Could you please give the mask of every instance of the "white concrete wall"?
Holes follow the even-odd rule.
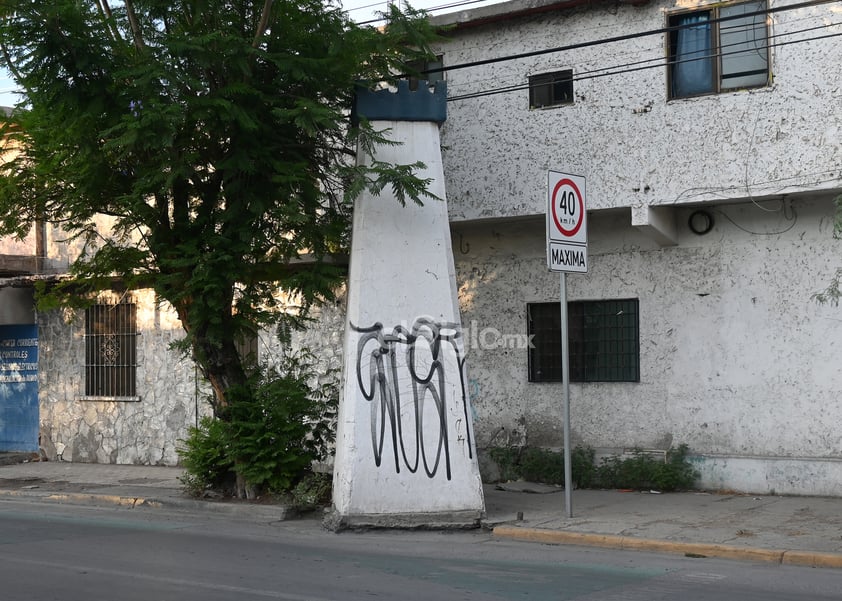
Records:
[[[449,98],[511,85],[526,86],[530,75],[572,68],[575,76],[647,60],[657,68],[574,81],[575,104],[529,111],[528,89],[465,100],[450,100],[442,138],[451,219],[456,221],[544,214],[548,168],[587,176],[589,210],[646,205],[674,205],[842,187],[842,113],[839,109],[839,91],[842,86],[842,45],[837,37],[772,48],[773,83],[771,87],[668,101],[664,35],[658,35],[452,71],[446,73]],[[609,3],[538,15],[452,32],[439,49],[447,66],[664,28],[668,10],[706,3],[654,1],[640,8]],[[840,22],[840,11],[835,3],[771,15],[771,35]],[[784,41],[842,32],[842,24],[778,39]],[[795,0],[772,0],[770,6],[790,5]]]
[[[572,442],[609,451],[635,447],[664,448],[686,442],[693,453],[714,458],[810,458],[842,462],[842,434],[837,426],[842,418],[842,372],[838,368],[838,351],[842,341],[842,308],[813,302],[811,295],[825,286],[842,256],[842,243],[831,236],[833,203],[828,198],[795,200],[785,211],[779,202],[720,205],[710,209],[717,223],[709,235],[697,236],[682,224],[678,246],[660,248],[629,225],[628,212],[598,213],[590,218],[590,273],[568,276],[568,300],[638,298],[640,303],[640,383],[575,383],[571,384]],[[464,323],[477,331],[490,328],[508,335],[526,335],[526,302],[558,301],[558,275],[547,273],[542,220],[513,223],[479,224],[455,228],[454,245]],[[527,382],[527,350],[470,347],[472,401],[477,415],[478,446],[510,445],[561,446],[560,384]],[[729,482],[728,488],[741,489],[726,472],[729,464],[721,462],[706,470],[704,482]],[[840,483],[810,483],[808,490],[838,491]],[[690,208],[679,211],[679,223],[685,224]],[[800,471],[805,481],[811,472]]]
[[[634,447],[661,448],[686,443],[695,454],[702,485],[758,492],[841,494],[842,436],[836,427],[842,417],[837,350],[842,341],[842,309],[815,304],[810,295],[825,287],[842,261],[842,245],[832,237],[833,198],[842,188],[841,44],[834,37],[772,48],[770,87],[675,100],[668,99],[664,33],[447,72],[449,118],[442,131],[445,171],[464,324],[478,334],[492,330],[509,337],[526,335],[526,302],[558,300],[558,276],[546,272],[544,220],[548,169],[587,177],[591,272],[567,277],[569,300],[639,298],[641,382],[572,384],[572,441],[608,452]],[[439,49],[447,66],[664,28],[669,11],[715,4],[709,1],[655,1],[641,7],[604,3],[498,21],[450,32]],[[477,418],[478,445],[561,446],[561,384],[528,384],[526,350],[471,346],[470,388]],[[770,34],[782,42],[841,33],[839,6],[830,4],[770,15]],[[528,76],[565,69],[574,70],[574,105],[529,111]],[[712,232],[698,237],[687,228],[688,213],[702,205],[717,221]],[[658,207],[667,236],[647,237],[645,207]],[[519,85],[521,90],[458,101],[460,95]],[[583,76],[614,68],[625,73],[592,79]],[[771,0],[772,8],[795,4],[794,0]],[[525,0],[508,8],[539,5],[541,0]],[[437,18],[438,22],[471,20],[463,16]],[[648,60],[655,68],[626,71]]]
[[[0,237],[0,254],[19,255],[35,255],[36,251],[35,233],[33,228],[22,240],[12,236]]]

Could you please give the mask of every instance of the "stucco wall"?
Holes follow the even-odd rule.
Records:
[[[0,237],[0,254],[21,255],[35,255],[36,249],[34,228],[22,239],[11,236]]]
[[[842,113],[839,109],[839,91],[842,86],[842,44],[833,38],[772,48],[773,83],[770,87],[668,101],[664,33],[619,42],[448,71],[448,119],[442,131],[446,179],[452,221],[544,214],[548,168],[587,176],[589,210],[638,205],[674,205],[842,186]],[[439,47],[445,67],[664,28],[668,11],[705,2],[655,2],[639,8],[608,3],[512,20],[454,32]],[[838,6],[831,4],[772,14],[770,32],[780,42],[842,32],[842,25],[791,35],[786,33],[839,22]],[[529,111],[528,75],[573,68],[575,104]],[[491,91],[506,86],[521,86],[516,91],[457,101],[462,94]],[[616,75],[585,78],[608,70],[621,71]],[[770,7],[793,3],[772,1]]]
[[[41,426],[41,445],[49,457],[82,462],[175,465],[178,461],[176,448],[190,426],[209,409],[205,399],[208,393],[191,362],[167,347],[182,336],[181,327],[173,312],[156,305],[153,294],[147,290],[133,294],[138,307],[137,368],[137,389],[140,400],[136,402],[79,400],[84,393],[84,372],[85,350],[83,314],[68,323],[69,314],[58,311],[39,313]]]
[[[568,300],[638,298],[640,303],[640,383],[575,383],[571,384],[572,442],[610,450],[635,447],[662,448],[686,442],[695,453],[730,456],[842,458],[842,435],[837,426],[842,418],[842,373],[838,368],[838,352],[842,339],[842,308],[819,305],[810,296],[826,285],[842,255],[842,244],[832,237],[833,202],[829,198],[723,206],[710,208],[716,223],[710,234],[698,236],[681,226],[679,246],[660,248],[629,226],[628,212],[598,213],[590,219],[591,271],[586,275],[568,275]],[[526,334],[526,302],[559,300],[559,275],[547,273],[543,220],[460,227],[454,241],[464,324],[475,329],[492,328],[504,334]],[[526,350],[470,348],[469,367],[479,446],[500,443],[561,446],[561,384],[527,382]],[[689,209],[679,212],[679,223],[685,224]]]

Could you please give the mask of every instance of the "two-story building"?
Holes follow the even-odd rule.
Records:
[[[448,86],[448,117],[442,132],[444,167],[466,338],[478,445],[562,446],[559,275],[547,271],[546,220],[549,170],[585,177],[588,218],[588,273],[568,275],[572,443],[608,453],[689,445],[705,486],[764,492],[842,495],[842,374],[836,353],[842,341],[842,308],[814,301],[813,294],[826,288],[842,262],[842,243],[833,237],[834,200],[842,190],[842,43],[842,3],[830,2],[581,1],[518,0],[432,19],[447,28],[437,50]]]
[[[842,243],[833,238],[834,200],[842,190],[842,43],[842,4],[835,2],[754,1],[748,2],[519,0],[432,18],[444,28],[439,64],[448,88],[448,116],[441,132],[446,185],[478,446],[562,446],[559,276],[547,270],[546,221],[549,170],[583,176],[588,214],[588,273],[568,275],[572,443],[608,453],[689,445],[705,486],[760,492],[842,495],[842,375],[835,352],[842,341],[842,309],[813,300],[842,265]],[[33,337],[8,333],[7,381],[0,381],[0,410],[10,414],[21,384],[37,379],[37,410],[26,413],[21,429],[50,458],[123,463],[176,463],[176,443],[203,412],[207,390],[193,365],[168,347],[181,333],[176,317],[149,292],[115,293],[87,311],[38,313],[33,310],[31,281],[62,273],[74,251],[58,229],[43,225],[22,242],[3,240],[0,250],[0,326],[37,326],[37,373],[8,366]],[[334,367],[340,361],[342,307],[329,307],[322,324],[297,338]],[[261,336],[261,353],[277,344],[270,336]]]

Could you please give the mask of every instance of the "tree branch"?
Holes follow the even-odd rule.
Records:
[[[109,32],[110,32],[115,41],[122,39],[113,19],[113,14],[107,0],[96,0],[96,4]]]
[[[265,0],[260,21],[258,25],[252,45],[253,48],[257,48],[261,39],[267,30],[269,21],[271,8],[274,0]]]
[[[131,29],[133,39],[136,48],[141,51],[145,50],[145,44],[143,41],[139,23],[137,17],[132,0],[125,0],[124,4]]]

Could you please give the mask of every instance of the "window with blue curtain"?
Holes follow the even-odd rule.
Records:
[[[769,50],[767,5],[766,0],[754,0],[747,2],[719,5],[703,10],[674,14],[669,17],[669,97],[673,99],[764,86],[769,84]]]
[[[678,28],[672,33],[671,54],[672,64],[671,97],[675,98],[715,92],[714,79],[714,54],[712,40],[712,26],[709,12],[697,13],[678,15],[670,19],[670,25]]]

